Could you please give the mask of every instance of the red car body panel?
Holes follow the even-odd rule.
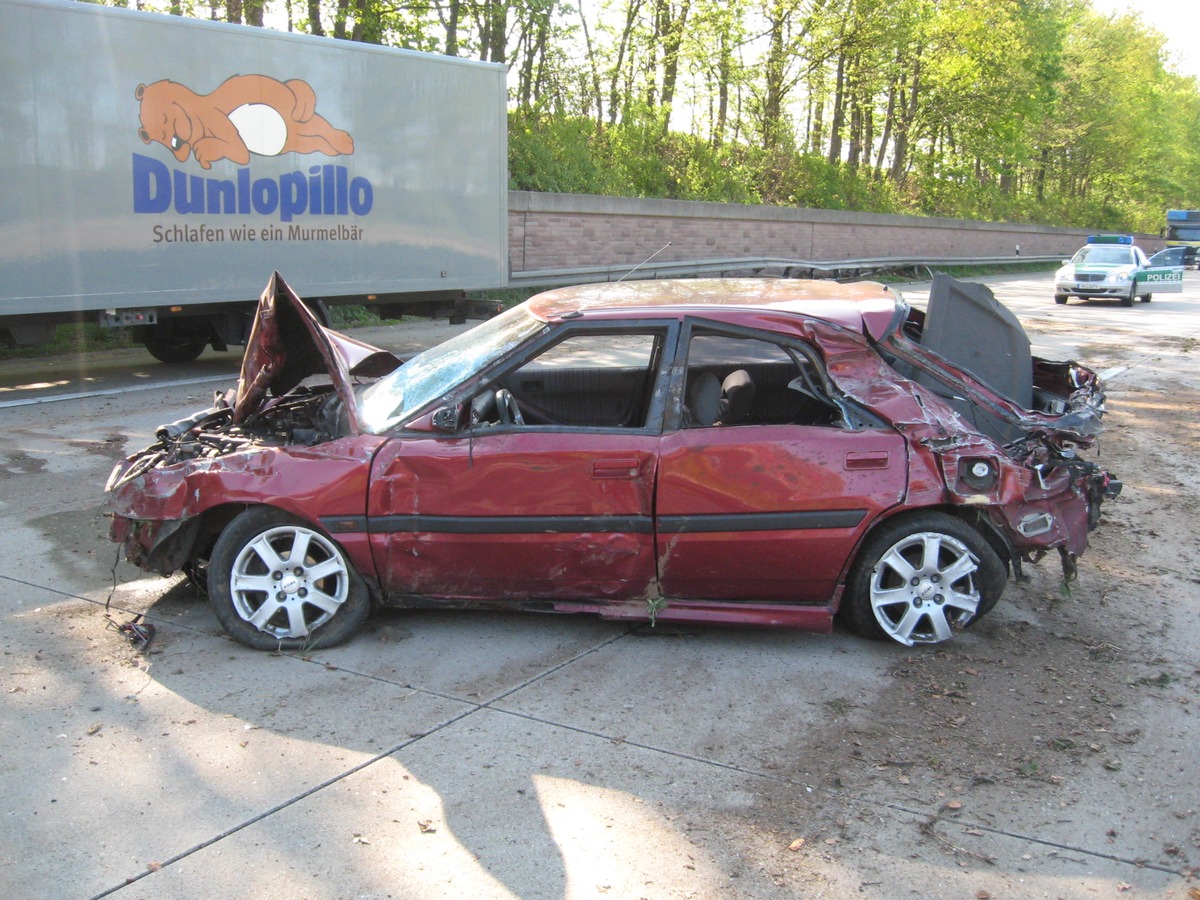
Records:
[[[387,590],[403,594],[430,594],[455,598],[552,598],[645,596],[655,578],[652,523],[657,438],[653,436],[582,433],[547,434],[512,432],[465,438],[410,435],[384,445],[375,461],[368,504],[372,541],[380,578]]]
[[[829,603],[818,605],[796,605],[779,603],[702,601],[673,599],[655,613],[656,621],[756,627],[782,627],[827,634],[831,633],[841,591],[840,587]],[[592,613],[605,619],[645,621],[647,617],[647,605],[643,599],[597,603],[556,603],[553,611],[565,613]]]
[[[660,454],[656,525],[660,591],[668,597],[724,600],[748,597],[777,602],[828,603],[856,544],[871,524],[905,497],[908,459],[902,437],[884,429],[869,433],[788,425],[765,425],[748,428],[688,429],[664,435]]]
[[[114,516],[112,534],[115,541],[135,532],[140,558],[148,569],[167,575],[179,568],[179,561],[163,566],[157,563],[153,552],[180,522],[196,521],[217,507],[269,504],[305,520],[337,519],[363,521],[369,461],[382,439],[372,435],[361,435],[311,447],[259,448],[182,466],[180,471],[154,468],[110,488],[110,504],[137,510],[138,528],[132,529],[126,516]],[[368,576],[373,572],[373,561],[364,539],[361,549],[351,551],[352,542],[339,538]],[[168,526],[164,535],[160,525]]]

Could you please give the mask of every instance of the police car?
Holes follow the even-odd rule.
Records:
[[[1152,293],[1181,293],[1183,285],[1183,268],[1167,249],[1149,258],[1134,244],[1132,235],[1096,235],[1088,237],[1087,244],[1058,270],[1055,277],[1055,303],[1065,304],[1071,295],[1084,299],[1099,298],[1119,299],[1124,306],[1132,306],[1136,297],[1145,302],[1150,301]]]

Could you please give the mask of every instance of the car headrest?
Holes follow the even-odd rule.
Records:
[[[755,384],[746,370],[735,370],[726,377],[722,383],[718,422],[723,425],[739,424],[750,417],[755,397]]]
[[[690,379],[687,392],[688,410],[690,414],[690,425],[703,427],[714,425],[719,419],[722,388],[720,380],[712,372],[703,372]]]

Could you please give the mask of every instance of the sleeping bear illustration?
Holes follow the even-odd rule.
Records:
[[[198,94],[181,84],[165,80],[136,87],[135,97],[140,103],[140,137],[144,143],[161,142],[182,163],[192,154],[203,169],[210,169],[213,162],[224,158],[242,166],[248,163],[251,155],[275,156],[287,153],[322,153],[329,156],[353,154],[355,144],[350,134],[333,126],[315,111],[317,97],[311,86],[302,80],[281,81],[264,75],[234,75],[206,96]]]

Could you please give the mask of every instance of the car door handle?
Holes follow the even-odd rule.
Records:
[[[848,451],[845,455],[844,465],[846,470],[885,469],[889,467],[889,450],[874,450],[872,451]]]
[[[610,459],[593,461],[592,476],[596,478],[623,478],[628,479],[637,477],[639,470],[639,460],[632,459]]]

